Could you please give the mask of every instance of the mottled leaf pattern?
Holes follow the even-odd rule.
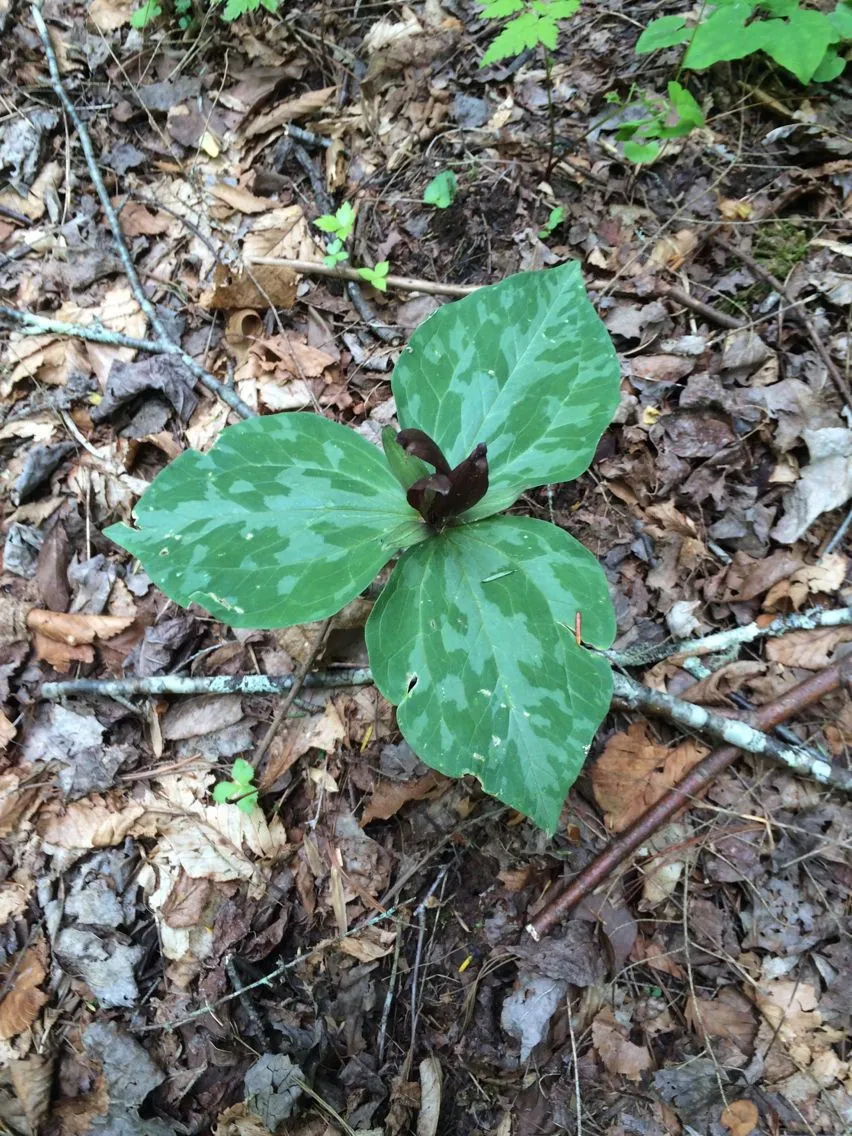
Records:
[[[469,454],[477,443],[487,443],[490,487],[486,497],[466,515],[471,518],[487,516],[510,505],[526,489],[545,483],[572,480],[589,465],[601,434],[611,420],[619,398],[619,365],[608,335],[585,294],[578,263],[574,262],[543,272],[519,274],[441,309],[417,329],[394,370],[393,387],[401,427],[422,429],[433,437],[453,466]]]
[[[405,737],[423,760],[451,777],[472,772],[488,792],[521,811],[550,832],[555,830],[564,796],[582,767],[590,742],[611,701],[611,675],[606,660],[575,644],[573,628],[577,602],[581,604],[584,635],[603,646],[611,643],[614,628],[605,579],[594,557],[555,526],[526,518],[504,517],[451,529],[404,553],[367,622],[367,640],[375,681],[386,698],[398,704],[398,720]]]
[[[416,513],[410,508],[382,453],[351,429],[310,413],[288,413],[245,421],[225,430],[210,452],[187,451],[157,476],[134,510],[137,528],[113,525],[106,534],[140,559],[153,580],[169,597],[184,605],[195,602],[234,627],[279,627],[328,617],[367,586],[386,562],[402,548],[428,535]]]

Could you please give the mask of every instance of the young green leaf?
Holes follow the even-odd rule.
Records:
[[[453,170],[448,169],[439,173],[429,182],[424,191],[423,198],[424,203],[440,209],[445,209],[452,205],[456,197],[458,186],[457,178]]]
[[[383,261],[378,263],[372,268],[365,266],[358,269],[359,275],[379,291],[383,292],[387,292],[387,282],[386,278],[389,271],[389,261]]]
[[[667,15],[652,21],[639,37],[634,49],[637,54],[644,54],[674,46],[686,42],[689,38],[690,32],[687,27],[685,17],[678,15]]]
[[[582,767],[589,745],[611,698],[611,674],[606,660],[575,644],[573,618],[581,609],[584,633],[594,634],[602,646],[612,641],[614,622],[605,579],[596,559],[556,526],[527,518],[501,517],[450,530],[403,554],[369,618],[366,635],[375,681],[385,697],[398,704],[397,717],[405,737],[423,760],[451,777],[473,773],[488,791],[553,833],[567,791]]]
[[[659,156],[661,149],[660,143],[655,141],[645,142],[625,141],[623,147],[623,151],[626,158],[637,165],[652,162]]]
[[[137,528],[119,524],[107,529],[108,536],[143,561],[151,578],[171,598],[185,606],[195,602],[234,627],[279,627],[326,618],[356,596],[399,549],[428,536],[417,515],[408,505],[380,452],[352,430],[311,413],[288,413],[244,421],[225,430],[209,453],[186,451],[157,476],[134,510]]]
[[[144,29],[162,15],[163,10],[157,0],[144,0],[142,6],[134,11],[131,16],[130,22],[133,27],[139,29]]]
[[[555,230],[563,223],[566,213],[564,206],[557,206],[551,210],[547,222],[539,231],[539,239],[544,240],[550,237]]]
[[[416,330],[394,371],[392,382],[401,427],[425,429],[454,466],[483,441],[488,447],[490,489],[484,499],[467,516],[473,520],[505,509],[530,487],[575,478],[587,467],[619,401],[620,367],[607,333],[586,296],[578,263],[571,262],[545,272],[518,274],[441,309]]]

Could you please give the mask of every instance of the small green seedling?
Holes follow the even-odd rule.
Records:
[[[580,6],[582,0],[479,0],[482,4],[481,17],[487,21],[508,21],[489,46],[480,62],[480,66],[484,67],[504,59],[515,57],[525,50],[541,46],[550,51],[556,48],[559,33],[558,22],[574,15]]]
[[[142,6],[134,11],[131,16],[130,22],[132,27],[139,29],[144,29],[156,21],[163,14],[163,10],[159,3],[154,0],[144,0]]]
[[[695,129],[704,125],[705,119],[701,108],[690,92],[677,82],[668,82],[667,95],[644,95],[637,101],[646,113],[646,117],[625,123],[620,126],[615,136],[617,140],[623,142],[623,151],[626,158],[637,164],[650,163],[657,159],[661,153],[666,140],[685,136]],[[607,95],[607,101],[620,102],[618,95]]]
[[[829,81],[841,75],[847,62],[837,48],[852,39],[852,2],[841,0],[830,13],[801,6],[798,0],[718,0],[713,4],[701,4],[698,22],[690,21],[687,14],[663,16],[651,22],[637,41],[635,51],[642,54],[686,43],[682,66],[694,70],[703,70],[719,62],[736,60],[762,51],[803,83]]]
[[[378,263],[372,268],[366,266],[357,268],[360,276],[378,290],[382,292],[387,292],[387,278],[389,270],[389,261],[383,261]]]
[[[458,181],[455,172],[449,169],[439,173],[429,182],[424,191],[423,198],[424,203],[440,209],[445,209],[452,205],[455,200],[458,189]]]
[[[222,20],[232,21],[262,7],[273,13],[278,11],[279,0],[223,0],[212,0],[208,0],[208,7],[219,7]],[[131,15],[130,23],[134,28],[145,29],[161,18],[164,13],[164,7],[156,0],[144,0],[143,4]],[[193,23],[195,6],[192,0],[166,0],[166,6],[176,19],[178,26],[185,30],[191,27]]]
[[[215,802],[219,804],[230,801],[234,801],[239,809],[246,813],[251,813],[257,805],[258,797],[258,790],[253,784],[255,773],[253,766],[247,761],[238,757],[233,763],[231,771],[232,780],[220,782],[215,785],[212,796]]]
[[[316,219],[313,223],[321,231],[334,237],[325,250],[324,263],[329,267],[334,267],[339,263],[348,260],[348,253],[344,246],[353,232],[355,219],[355,210],[349,202],[344,202],[334,214],[325,214]]]
[[[547,240],[562,223],[565,219],[566,211],[563,206],[557,206],[551,209],[547,222],[540,230],[538,235],[541,240]]]
[[[273,13],[278,12],[279,0],[226,0],[222,18],[227,21],[233,21],[246,14],[256,11],[262,7]]]
[[[418,757],[449,776],[474,775],[489,792],[553,833],[568,789],[577,777],[612,697],[612,675],[605,653],[615,636],[615,616],[603,570],[593,554],[557,525],[525,515],[500,515],[532,487],[573,479],[586,469],[619,403],[620,367],[606,331],[585,293],[578,262],[545,271],[522,273],[438,309],[414,334],[396,364],[391,383],[401,430],[387,430],[380,450],[352,429],[315,413],[293,412],[252,418],[225,429],[213,447],[204,453],[188,449],[157,476],[134,509],[136,527],[113,525],[107,534],[140,560],[155,583],[180,605],[198,604],[233,627],[273,628],[325,619],[362,592],[391,561],[393,567],[366,625],[366,642],[375,685],[397,708],[398,726]],[[228,800],[254,792],[248,769],[235,764],[233,782],[217,790]]]

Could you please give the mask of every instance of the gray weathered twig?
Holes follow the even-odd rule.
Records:
[[[721,741],[745,751],[773,759],[796,773],[807,775],[822,784],[848,792],[852,791],[852,771],[834,765],[803,747],[782,744],[763,732],[738,719],[725,717],[696,704],[687,702],[643,685],[625,675],[613,674],[613,696],[632,709],[639,709],[656,714],[695,733]]]
[[[820,628],[852,625],[852,607],[836,609],[810,609],[804,612],[780,616],[764,627],[756,622],[740,627],[714,633],[705,637],[678,641],[672,640],[647,647],[635,647],[622,652],[608,651],[606,655],[614,665],[625,667],[646,666],[670,658],[681,656],[697,656],[720,652],[763,638],[779,637],[791,631],[814,630]]]
[[[137,696],[221,694],[238,694],[247,695],[278,694],[288,691],[294,683],[294,675],[265,675],[192,677],[176,675],[114,680],[97,680],[87,679],[45,683],[42,688],[42,697],[49,700],[86,696],[131,698]],[[374,681],[369,667],[310,673],[303,682],[306,687],[328,688],[342,686],[366,685]]]

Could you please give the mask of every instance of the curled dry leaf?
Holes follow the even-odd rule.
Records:
[[[838,591],[845,581],[848,565],[848,558],[838,552],[822,558],[818,564],[805,565],[795,571],[787,578],[776,583],[766,595],[763,606],[766,611],[774,611],[787,599],[797,611],[804,605],[810,595],[820,593],[830,595]]]
[[[0,1039],[7,1040],[27,1029],[35,1020],[42,1006],[48,1001],[48,997],[39,987],[46,977],[46,951],[44,940],[39,941],[14,955],[0,972],[0,985],[6,988],[6,995],[0,1003]]]
[[[120,616],[60,613],[32,608],[27,615],[27,625],[33,633],[33,646],[37,657],[61,672],[68,671],[72,661],[91,663],[94,658],[94,650],[90,645],[97,640],[109,640],[128,628],[133,622],[135,616]]]

